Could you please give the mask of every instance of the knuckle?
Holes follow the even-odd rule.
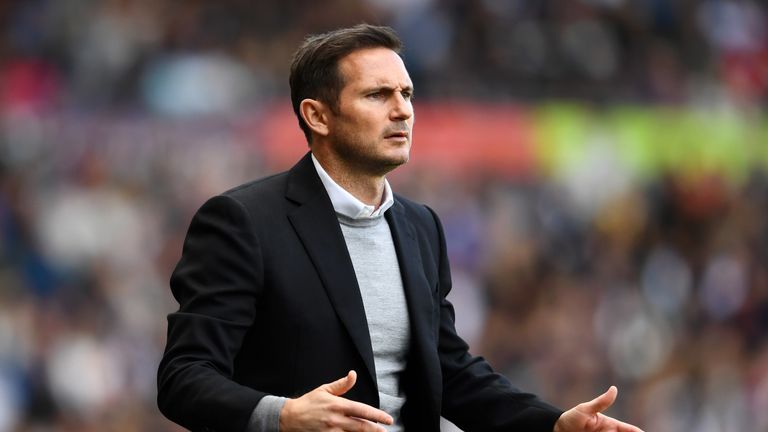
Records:
[[[327,429],[332,430],[337,429],[335,428],[339,427],[340,423],[337,417],[332,415],[330,415],[325,417],[322,421],[323,426]]]
[[[344,410],[344,404],[337,400],[331,400],[328,405],[329,410],[333,411],[334,412],[343,412]]]

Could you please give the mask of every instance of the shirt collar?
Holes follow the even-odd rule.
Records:
[[[316,170],[330,198],[333,206],[336,213],[355,219],[375,218],[380,216],[394,204],[393,194],[390,185],[386,179],[384,179],[384,190],[382,202],[378,209],[373,206],[365,204],[335,182],[327,173],[312,153],[311,158]]]

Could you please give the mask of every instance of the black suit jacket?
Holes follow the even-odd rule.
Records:
[[[171,278],[171,289],[181,308],[168,316],[168,341],[158,374],[158,403],[162,412],[170,419],[192,430],[243,431],[256,404],[267,394],[295,397],[344,376],[351,368],[359,372],[356,386],[344,396],[378,408],[378,395],[371,344],[364,309],[355,274],[335,212],[308,154],[292,170],[238,187],[206,202],[192,219],[181,258]],[[396,195],[394,205],[386,213],[399,260],[411,323],[412,338],[403,383],[407,399],[401,415],[408,431],[438,431],[441,414],[467,431],[550,431],[562,411],[512,387],[506,379],[494,373],[483,359],[469,355],[466,343],[455,333],[453,306],[445,299],[452,286],[444,237],[438,217],[428,208]]]

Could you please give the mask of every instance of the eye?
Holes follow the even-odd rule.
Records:
[[[405,91],[401,93],[403,98],[408,101],[409,101],[413,100],[414,96],[412,92],[410,91]]]
[[[374,91],[376,92],[372,92],[366,95],[367,98],[372,99],[381,99],[383,96],[383,92],[379,91]]]

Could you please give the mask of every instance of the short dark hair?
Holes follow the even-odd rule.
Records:
[[[311,144],[311,131],[299,112],[301,101],[308,98],[318,100],[328,104],[333,111],[337,112],[339,95],[344,85],[344,78],[338,70],[338,64],[341,59],[351,53],[360,49],[381,47],[390,49],[399,54],[402,48],[402,43],[391,27],[360,24],[353,27],[338,29],[325,33],[308,36],[295,53],[291,64],[289,81],[292,105],[300,126],[309,144]]]

